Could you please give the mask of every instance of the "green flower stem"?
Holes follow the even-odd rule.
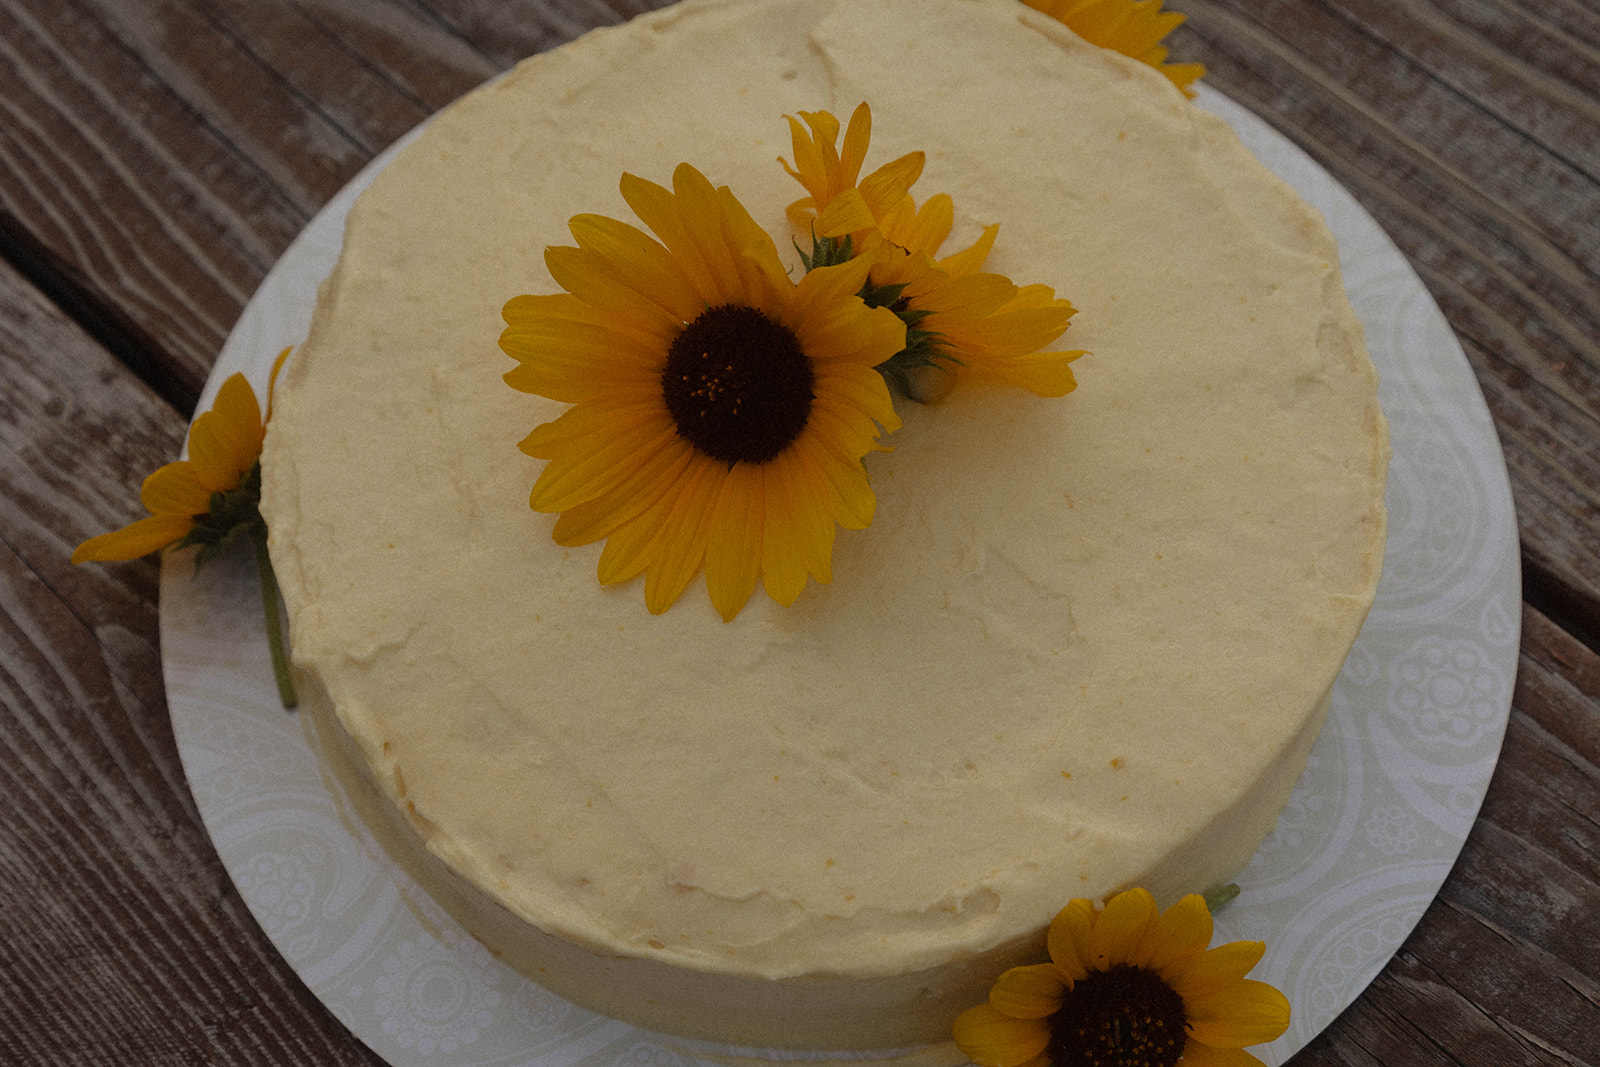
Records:
[[[257,527],[251,534],[259,573],[265,618],[274,674],[281,701],[285,709],[294,709],[298,702],[285,653],[279,606],[279,592],[268,551],[265,527]]]
[[[1203,896],[1209,912],[1214,914],[1223,907],[1232,902],[1240,894],[1240,888],[1237,884],[1231,883],[1214,888]]]

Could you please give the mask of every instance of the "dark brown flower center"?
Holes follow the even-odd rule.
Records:
[[[1052,1034],[1047,1051],[1054,1067],[1172,1067],[1184,1052],[1187,1019],[1181,997],[1153,972],[1130,966],[1120,966],[1106,972],[1094,972],[1075,985],[1051,1020]]]
[[[707,456],[732,464],[738,462],[761,463],[775,458],[797,438],[806,425],[814,395],[815,374],[795,335],[757,309],[738,305],[724,305],[707,309],[686,327],[670,345],[661,383],[665,402],[679,434]]]

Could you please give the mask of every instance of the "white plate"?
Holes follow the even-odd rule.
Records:
[[[1257,117],[1205,88],[1200,102],[1229,121],[1252,151],[1325,215],[1339,240],[1346,281],[1381,376],[1381,398],[1393,432],[1388,555],[1376,605],[1334,690],[1331,715],[1279,825],[1239,879],[1242,895],[1217,917],[1220,939],[1264,939],[1268,952],[1255,975],[1281,988],[1293,1003],[1293,1023],[1284,1038],[1255,1050],[1270,1065],[1288,1059],[1349,1005],[1388,961],[1433,899],[1469,833],[1495,765],[1508,715],[1519,646],[1520,578],[1512,502],[1494,427],[1463,352],[1416,274],[1372,219],[1329,174]],[[200,813],[223,863],[259,923],[298,974],[348,1028],[393,1065],[667,1066],[725,1050],[667,1039],[573,1006],[499,964],[434,905],[345,813],[321,775],[297,716],[283,712],[272,684],[253,564],[231,558],[195,577],[189,561],[170,561],[161,574],[161,644],[175,736]],[[319,283],[336,262],[346,212],[357,194],[400,146],[376,160],[314,219],[267,277],[227,341],[201,404],[206,409],[223,377],[242,369],[262,394],[273,355],[305,336]]]

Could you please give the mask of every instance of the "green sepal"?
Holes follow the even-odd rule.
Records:
[[[818,237],[813,228],[812,235],[812,251],[808,256],[796,240],[795,247],[807,271],[818,268],[839,265],[847,262],[854,257],[853,243],[849,234],[839,238],[827,237]]]
[[[1236,884],[1230,883],[1213,889],[1202,896],[1209,911],[1214,914],[1238,897],[1241,888]]]
[[[935,332],[924,330],[918,325],[932,312],[925,309],[911,309],[903,305],[906,283],[874,284],[869,279],[859,296],[871,308],[887,307],[899,317],[906,327],[906,347],[875,367],[895,391],[911,400],[916,400],[908,378],[908,371],[921,367],[936,367],[947,370],[960,365],[962,361],[945,347],[943,337]]]
[[[194,558],[197,571],[242,537],[253,536],[258,529],[264,536],[265,524],[259,511],[261,473],[259,458],[233,490],[212,493],[208,511],[196,517],[196,525],[172,547],[176,550],[198,545],[200,549]]]

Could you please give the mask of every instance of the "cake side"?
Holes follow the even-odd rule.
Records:
[[[352,211],[344,256],[285,382],[268,438],[263,497],[300,668],[328,699],[374,781],[430,854],[515,921],[552,958],[596,961],[571,995],[602,1006],[613,956],[640,962],[637,973],[694,974],[765,1004],[767,982],[879,988],[905,1007],[946,978],[981,990],[993,962],[1033,944],[1063,901],[1141,883],[1166,900],[1224,879],[1248,859],[1286,798],[1320,722],[1329,688],[1370,604],[1381,560],[1386,443],[1373,380],[1325,227],[1231,137],[1152,72],[1093,48],[1008,0],[689,3],[541,57],[442,114]],[[582,210],[628,217],[615,186],[624,169],[661,182],[685,158],[732,188],[774,233],[797,190],[774,161],[787,147],[781,115],[824,107],[843,114],[865,97],[875,109],[874,159],[927,149],[926,188],[951,192],[969,240],[982,222],[1005,221],[990,267],[1020,279],[1045,279],[1081,308],[1072,330],[1083,388],[1063,401],[982,389],[908,411],[893,452],[869,458],[879,512],[870,530],[838,538],[834,580],[785,610],[760,599],[725,626],[699,591],[652,619],[632,591],[596,585],[593,550],[561,550],[525,500],[537,467],[514,452],[517,439],[561,408],[507,391],[495,345],[501,303],[517,293],[554,291],[538,256]],[[866,1045],[932,1037],[882,1010]],[[788,1023],[762,1042],[825,1045],[830,1026]]]

